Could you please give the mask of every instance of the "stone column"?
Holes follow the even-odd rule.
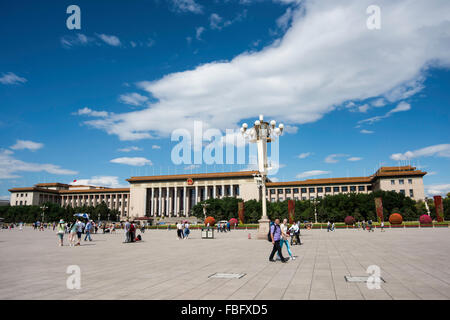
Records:
[[[154,216],[154,189],[152,186],[151,191],[151,200],[150,215],[153,216]]]
[[[223,183],[221,187],[222,187],[222,193],[221,198],[224,198],[225,196],[225,186]]]
[[[169,187],[166,187],[166,205],[165,212],[166,216],[169,216],[169,209],[170,211],[169,206]]]
[[[183,189],[183,211],[185,216],[187,215],[186,204],[186,186],[184,186]]]
[[[162,187],[159,187],[158,200],[159,200],[158,213],[159,216],[162,217]]]
[[[217,198],[216,197],[216,192],[217,186],[215,185],[213,185],[213,199]]]
[[[230,196],[233,197],[234,197],[233,183],[232,185],[231,183],[230,188]]]
[[[207,200],[208,198],[208,187],[206,184],[205,187],[204,200]]]
[[[198,196],[198,185],[196,185],[195,188],[195,204],[197,204],[199,199]]]
[[[174,190],[174,212],[177,217],[179,216],[179,208],[178,193],[178,189],[175,185]]]

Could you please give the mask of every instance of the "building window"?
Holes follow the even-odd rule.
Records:
[[[294,198],[295,201],[298,201],[298,197],[296,195]]]
[[[275,198],[271,198],[271,202],[275,202]]]
[[[22,203],[24,202],[20,201],[20,205],[24,204]]]
[[[291,189],[285,189],[285,193],[287,194],[291,194]]]
[[[400,191],[401,194],[405,195],[405,191],[406,190],[402,189]]]
[[[372,190],[372,186],[370,184],[368,187],[367,185],[367,190],[370,191]]]
[[[358,191],[365,191],[365,186],[358,186]]]
[[[239,196],[240,195],[240,191],[239,186],[236,186],[235,191],[235,195]]]
[[[318,187],[317,190],[318,193],[322,193],[323,191],[323,187]]]
[[[333,191],[335,192],[339,192],[339,187],[333,187]]]
[[[343,186],[342,188],[342,192],[347,192],[348,191],[348,187],[347,186]]]
[[[18,201],[16,201],[16,205],[18,205]]]
[[[331,192],[331,187],[325,187],[325,192]]]
[[[21,197],[23,197],[23,194],[21,194]]]
[[[356,190],[356,186],[350,186],[350,190],[351,192],[355,192]]]
[[[293,193],[299,193],[299,189],[298,188],[294,188],[293,191]]]
[[[409,192],[410,197],[414,197],[414,194],[413,189],[410,189]]]
[[[25,199],[24,205],[27,205],[27,201]]]
[[[275,189],[270,189],[270,194],[275,194]]]
[[[403,179],[399,179],[399,184],[402,185],[404,184],[404,180]]]
[[[315,191],[315,188],[309,188],[309,192],[312,193],[316,192]]]
[[[302,197],[302,200],[306,200],[306,197]]]
[[[291,200],[291,197],[287,197],[286,200]]]
[[[412,184],[412,179],[408,179],[408,184]]]
[[[317,199],[322,199],[322,196],[318,196]]]
[[[301,192],[303,193],[307,193],[307,188],[301,188]]]
[[[391,180],[391,185],[395,185],[395,180]]]
[[[312,196],[311,195],[310,200],[314,200],[315,198],[316,197]]]
[[[278,189],[278,194],[283,194],[283,189]]]

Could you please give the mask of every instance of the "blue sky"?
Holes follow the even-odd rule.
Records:
[[[171,151],[176,143],[170,140],[171,132],[182,127],[191,132],[193,120],[203,121],[205,125],[219,130],[238,129],[242,122],[252,123],[260,113],[284,123],[287,129],[280,139],[279,171],[271,178],[281,181],[312,178],[370,175],[381,165],[413,164],[430,173],[424,179],[428,195],[450,192],[449,160],[450,156],[449,119],[450,89],[450,22],[448,1],[430,1],[423,5],[406,1],[378,1],[381,8],[381,30],[369,30],[366,26],[368,1],[350,0],[338,6],[334,1],[254,0],[203,1],[198,0],[98,1],[19,1],[0,3],[0,36],[2,40],[0,55],[0,100],[2,115],[0,119],[0,197],[8,198],[8,188],[27,186],[40,182],[73,182],[126,187],[126,178],[135,175],[243,170],[249,165],[200,165],[193,168],[188,164],[174,165],[171,159]],[[81,8],[81,30],[68,30],[66,8],[73,3]]]

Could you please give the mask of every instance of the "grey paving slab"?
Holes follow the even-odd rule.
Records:
[[[428,299],[433,300],[450,299],[450,229],[403,229],[369,232],[353,230],[339,230],[328,233],[324,230],[302,231],[302,246],[293,246],[292,251],[297,258],[286,263],[267,261],[272,245],[266,241],[255,240],[256,231],[237,231],[216,234],[215,240],[201,240],[199,231],[194,230],[189,240],[177,240],[175,231],[151,230],[142,234],[144,241],[139,243],[123,244],[123,233],[93,235],[93,242],[83,242],[81,247],[57,246],[57,235],[49,230],[39,232],[26,227],[23,231],[17,229],[0,231],[0,299],[222,299],[336,299],[341,300],[368,299]],[[365,283],[347,283],[344,276],[368,276],[366,269],[372,265],[378,266],[385,283],[381,283],[380,289],[369,289]],[[81,270],[81,290],[68,290],[65,284],[69,276],[66,272],[69,265],[78,265]],[[217,272],[226,273],[246,273],[242,279],[210,279],[210,275]],[[247,239],[248,233],[252,234],[252,240]]]

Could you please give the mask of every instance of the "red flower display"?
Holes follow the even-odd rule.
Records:
[[[238,225],[238,220],[235,218],[231,218],[229,221],[230,225],[233,226],[234,226]]]
[[[394,213],[392,214],[391,214],[389,218],[389,222],[392,224],[402,224],[403,220],[402,215],[398,213]]]
[[[350,216],[347,216],[344,220],[345,224],[348,225],[353,225],[355,221],[354,217]]]
[[[432,221],[431,217],[426,214],[424,214],[420,216],[419,221],[422,224],[431,224],[432,222]]]
[[[216,222],[214,218],[210,216],[208,216],[204,221],[205,226],[209,224],[211,226],[215,225]]]

